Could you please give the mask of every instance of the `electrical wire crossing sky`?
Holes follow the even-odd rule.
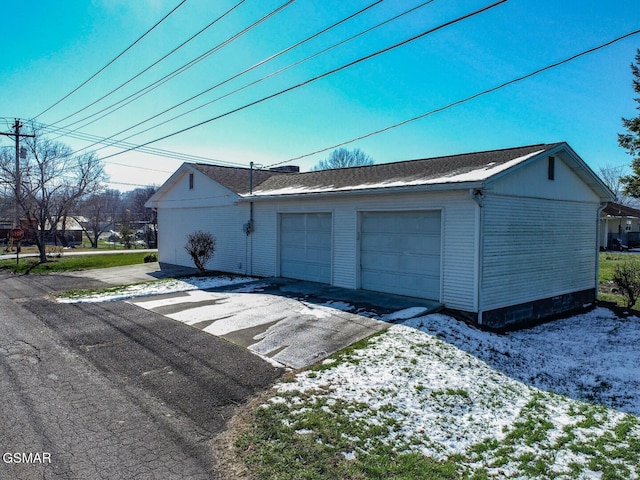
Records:
[[[442,0],[325,2],[306,0],[137,0],[70,0],[66,3],[25,1],[3,5],[4,19],[21,18],[20,22],[2,22],[3,60],[0,70],[0,121],[7,132],[16,119],[80,153],[94,152],[103,159],[113,187],[121,190],[163,182],[184,161],[236,166],[297,164],[305,172],[339,146],[360,149],[381,163],[566,140],[592,168],[629,165],[631,158],[617,143],[617,134],[623,132],[620,118],[636,116],[630,65],[640,44],[640,7],[636,1],[598,2],[513,0],[452,2]],[[0,148],[11,148],[10,138],[0,139]]]

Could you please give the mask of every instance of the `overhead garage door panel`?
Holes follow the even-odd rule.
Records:
[[[297,214],[281,214],[280,223],[280,238],[281,276],[288,278],[315,281],[325,283],[331,283],[331,213],[309,213]]]
[[[434,299],[440,298],[441,239],[441,215],[439,211],[412,211],[410,212],[363,212],[361,216],[360,258],[361,270],[361,288],[371,290]]]
[[[432,272],[437,273],[439,278],[440,260],[439,256],[431,255],[414,255],[406,253],[402,254],[395,253],[383,253],[379,252],[375,253],[363,252],[361,255],[361,261],[362,265],[371,266],[376,266],[379,270],[396,272],[400,271],[412,274],[421,275],[427,272]]]
[[[362,230],[389,233],[396,233],[400,227],[404,233],[424,233],[439,234],[441,228],[440,211],[425,212],[415,211],[408,212],[399,211],[395,212],[363,212],[362,221]]]

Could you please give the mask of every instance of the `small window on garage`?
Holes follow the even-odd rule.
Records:
[[[555,158],[549,155],[548,160],[548,179],[550,180],[554,180],[555,178]]]
[[[194,188],[194,175],[195,174],[191,173],[189,175],[189,190],[193,190]]]

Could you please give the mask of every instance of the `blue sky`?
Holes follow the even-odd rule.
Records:
[[[173,111],[135,128],[130,127],[224,80],[374,2],[366,1],[296,0],[268,20],[139,99],[88,125],[78,121],[141,89],[219,44],[286,2],[282,0],[248,0],[179,51],[94,106],[61,122],[140,72],[215,19],[240,0],[189,0],[162,24],[88,84],[44,114],[37,116],[103,67],[178,4],[179,0],[26,0],[4,4],[0,35],[3,51],[0,67],[0,129],[9,131],[14,118],[35,119],[48,126],[66,127],[74,133],[57,138],[78,150],[93,143],[74,138],[85,134],[106,138],[120,131],[119,140],[210,101],[205,107],[127,140],[138,145],[214,118],[490,4],[481,0],[455,1],[436,0],[410,14],[343,45],[234,94],[216,99],[424,2],[420,0],[384,1],[340,26]],[[247,166],[250,161],[267,166],[331,146],[430,111],[518,77],[640,28],[640,6],[636,0],[607,1],[510,0],[492,9],[396,49],[272,99],[150,145],[155,147]],[[381,134],[347,145],[365,151],[379,163],[566,140],[591,167],[630,164],[631,157],[616,145],[622,117],[636,114],[629,66],[640,43],[639,34],[604,49],[491,94]],[[162,183],[183,161],[133,151],[106,158],[106,167],[115,188]],[[307,170],[331,152],[327,151],[292,162]],[[102,157],[117,153],[120,149],[110,147],[97,151]],[[5,136],[0,145],[12,145]]]

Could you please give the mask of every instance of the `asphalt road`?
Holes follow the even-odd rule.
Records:
[[[245,349],[199,330],[123,302],[96,304],[56,304],[44,297],[52,291],[101,285],[99,281],[63,276],[18,276],[0,273],[0,478],[23,479],[208,479],[217,477],[212,442],[224,428],[234,409],[253,394],[271,385],[283,373]]]

